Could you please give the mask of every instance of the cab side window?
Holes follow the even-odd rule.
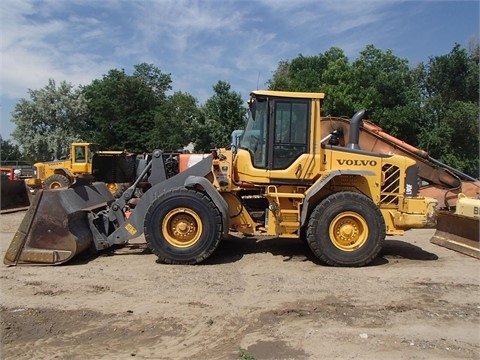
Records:
[[[76,147],[75,152],[75,162],[78,163],[84,163],[86,159],[85,158],[85,148],[83,147]]]
[[[281,101],[276,102],[274,126],[273,161],[273,169],[285,169],[289,166],[302,154],[306,152],[309,138],[308,124],[309,104],[305,102]]]

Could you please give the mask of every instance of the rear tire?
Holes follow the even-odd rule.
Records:
[[[145,217],[144,228],[145,236],[148,246],[161,262],[171,264],[197,264],[208,258],[218,246],[222,235],[222,217],[219,210],[211,199],[205,194],[197,190],[184,188],[176,188],[164,193],[151,204]]]
[[[307,226],[307,242],[314,254],[323,262],[329,265],[357,267],[367,265],[378,255],[385,237],[385,222],[379,209],[369,198],[361,194],[352,192],[338,192],[327,197],[314,208]]]
[[[71,184],[69,179],[65,176],[60,174],[54,174],[46,179],[43,188],[46,190],[60,188],[67,187]]]

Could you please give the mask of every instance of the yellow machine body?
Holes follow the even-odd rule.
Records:
[[[123,243],[144,233],[148,245],[163,263],[196,264],[209,257],[230,230],[249,235],[265,235],[290,238],[303,238],[320,261],[334,266],[361,266],[369,264],[379,254],[385,235],[398,235],[409,229],[434,226],[437,200],[419,195],[418,168],[415,161],[405,156],[364,150],[360,136],[364,111],[357,112],[349,122],[337,128],[321,126],[330,120],[321,117],[321,103],[326,95],[319,93],[253,91],[249,103],[250,116],[239,142],[228,149],[216,149],[210,155],[201,157],[196,164],[168,178],[161,151],[155,150],[143,169],[137,169],[138,176],[132,188],[145,179],[150,185],[132,208],[127,206],[128,196],[114,200],[105,198],[105,189],[98,183],[92,188],[77,186],[67,190],[56,189],[57,193],[42,197],[51,204],[57,204],[67,216],[46,217],[32,210],[8,252],[7,264],[35,262],[37,258],[22,254],[25,247],[29,254],[41,254],[46,263],[59,263],[66,261],[93,244],[96,250]],[[45,237],[38,241],[38,234],[32,234],[30,229],[40,229],[44,232],[50,228],[58,233],[52,241]],[[72,154],[72,165],[77,158]],[[43,209],[41,202],[35,208]],[[43,221],[37,225],[37,218]]]

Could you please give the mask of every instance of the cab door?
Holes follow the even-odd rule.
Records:
[[[72,171],[74,174],[91,173],[91,165],[88,161],[88,144],[79,144],[72,146]]]
[[[271,108],[270,116],[269,133],[268,168],[270,172],[270,177],[272,183],[282,179],[304,179],[313,156],[309,155],[310,137],[310,126],[311,102],[307,99],[277,99],[271,99],[270,109]]]

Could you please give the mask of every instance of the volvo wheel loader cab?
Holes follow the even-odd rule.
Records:
[[[265,235],[295,239],[304,238],[315,255],[325,264],[339,266],[361,266],[369,264],[378,254],[386,235],[398,235],[411,228],[434,225],[436,200],[418,195],[417,168],[415,161],[400,155],[383,154],[364,150],[359,142],[359,130],[364,112],[356,113],[348,125],[348,140],[342,142],[341,129],[322,129],[321,106],[324,94],[268,91],[253,91],[249,102],[250,116],[238,146],[217,149],[169,179],[162,151],[157,150],[139,167],[136,181],[118,200],[102,199],[101,184],[95,184],[95,191],[77,187],[72,195],[76,206],[71,206],[63,189],[47,190],[68,216],[52,217],[40,223],[43,232],[54,231],[57,235],[51,242],[70,244],[91,242],[91,249],[101,250],[137,237],[144,233],[148,245],[161,262],[175,264],[197,264],[209,257],[229,231],[258,236]],[[61,246],[46,246],[33,240],[38,237],[32,229],[41,216],[29,215],[11,245],[5,260],[6,264],[40,263],[22,255],[25,249],[32,253],[48,251],[44,263],[60,263],[67,260],[52,253],[61,251]],[[127,205],[138,183],[146,180],[150,185],[132,210]]]

